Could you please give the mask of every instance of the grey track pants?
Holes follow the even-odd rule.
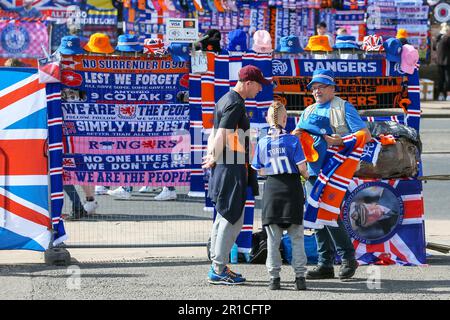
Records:
[[[242,212],[241,216],[238,221],[234,224],[232,224],[225,219],[221,214],[217,212],[216,218],[213,225],[211,232],[211,240],[210,255],[213,267],[216,273],[221,273],[226,265],[229,263],[229,257],[231,249],[237,238],[242,228],[243,224],[244,216],[244,212]]]
[[[278,278],[281,270],[282,262],[281,254],[279,249],[283,233],[283,229],[276,224],[272,224],[265,227],[268,239],[268,250],[266,264],[268,272],[271,278]],[[294,270],[296,277],[305,277],[307,259],[304,247],[304,230],[303,225],[291,224],[287,231],[291,241],[292,249],[292,260],[291,264]]]

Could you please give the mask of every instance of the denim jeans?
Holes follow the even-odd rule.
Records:
[[[334,227],[326,226],[322,229],[318,229],[315,234],[317,242],[318,254],[318,264],[327,267],[332,267],[334,263],[335,253],[336,251],[343,260],[355,260],[355,250],[343,223],[339,217],[338,219],[338,227]],[[311,176],[305,184],[306,193],[308,197],[312,190],[314,184],[317,179],[317,176]]]
[[[83,208],[83,204],[82,204],[79,196],[77,192],[77,191],[73,185],[64,185],[62,189],[66,192],[70,199],[72,203],[72,211],[75,212],[80,210]]]

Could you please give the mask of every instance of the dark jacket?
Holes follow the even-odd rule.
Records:
[[[436,40],[437,60],[437,64],[447,66],[445,65],[450,65],[450,36],[446,35],[439,34]]]

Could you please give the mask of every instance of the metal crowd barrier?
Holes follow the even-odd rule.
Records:
[[[158,201],[153,198],[162,190],[160,188],[148,193],[138,193],[139,187],[134,187],[131,199],[120,199],[107,195],[95,195],[99,206],[94,214],[79,218],[71,216],[74,209],[69,197],[65,192],[64,205],[62,214],[68,239],[63,244],[68,248],[119,248],[142,247],[181,247],[206,246],[212,225],[213,212],[204,210],[205,204],[204,198],[188,197],[188,187],[177,187],[177,200]],[[255,221],[254,226],[255,230],[261,227],[261,208],[255,208]],[[81,188],[77,185],[76,189],[82,202],[85,202],[85,196]],[[256,200],[258,205],[260,200]]]

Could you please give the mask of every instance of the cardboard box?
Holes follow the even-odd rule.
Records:
[[[431,101],[429,100],[434,100],[434,81],[429,79],[420,79],[420,100]]]

